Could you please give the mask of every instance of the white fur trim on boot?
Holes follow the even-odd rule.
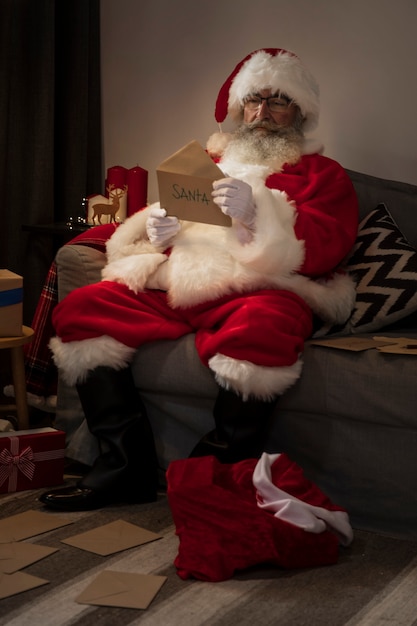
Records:
[[[64,343],[59,337],[55,337],[50,340],[49,346],[53,354],[53,360],[60,371],[65,382],[70,385],[83,382],[86,379],[88,372],[100,366],[106,366],[118,370],[127,367],[131,361],[136,350],[127,346],[108,336],[103,336],[95,338]]]
[[[218,384],[227,389],[231,389],[242,396],[243,400],[247,400],[250,396],[258,399],[267,401],[272,399],[278,395],[281,395],[296,382],[301,373],[302,367],[302,361],[300,357],[292,366],[272,367],[259,366],[247,361],[238,360],[221,354],[217,354],[209,360],[209,367],[215,373],[215,377]]]

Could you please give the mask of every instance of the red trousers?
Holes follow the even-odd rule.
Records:
[[[78,341],[107,335],[129,347],[136,348],[145,343],[163,339],[176,339],[188,333],[196,333],[196,348],[203,363],[207,365],[210,358],[219,353],[238,360],[245,360],[260,366],[275,367],[294,365],[302,351],[305,339],[312,334],[312,314],[310,309],[300,297],[288,291],[267,289],[243,294],[234,294],[184,309],[175,309],[170,306],[165,291],[148,290],[136,294],[124,285],[108,281],[102,281],[73,291],[54,308],[53,323],[57,336],[64,342]]]

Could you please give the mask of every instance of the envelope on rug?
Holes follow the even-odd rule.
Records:
[[[68,538],[62,541],[63,543],[104,556],[144,544],[161,538],[162,536],[130,523],[123,520],[118,520],[113,522]]]
[[[5,543],[11,543],[32,537],[73,523],[73,521],[62,517],[33,510],[30,510],[23,513],[17,514],[0,520],[0,544]]]
[[[0,573],[13,573],[34,563],[57,551],[58,549],[40,545],[21,542],[10,542],[12,543],[0,544]]]
[[[90,604],[95,605],[142,609],[146,609],[150,604],[168,578],[164,576],[160,576],[120,572],[109,570],[105,570],[99,574],[85,590],[76,598],[76,602],[83,604]]]
[[[49,583],[49,581],[20,571],[10,574],[6,574],[0,573],[0,599],[6,598],[17,594]]]

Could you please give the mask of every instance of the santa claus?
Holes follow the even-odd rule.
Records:
[[[214,409],[215,428],[191,451],[193,456],[213,454],[226,463],[259,456],[274,401],[300,377],[304,341],[311,335],[313,314],[333,324],[347,320],[356,298],[352,279],[336,269],[355,243],[358,220],[357,200],[350,180],[340,164],[322,155],[320,145],[304,136],[318,124],[319,92],[315,79],[295,54],[281,49],[260,49],[248,55],[236,67],[219,91],[214,114],[219,125],[229,115],[237,122],[234,133],[217,132],[207,141],[207,150],[225,175],[213,184],[213,200],[231,220],[231,227],[180,221],[157,202],[128,218],[107,242],[107,263],[100,283],[73,291],[56,307],[53,318],[56,334],[50,343],[56,365],[68,383],[76,384],[89,429],[106,447],[90,471],[77,485],[44,494],[41,501],[52,507],[71,510],[93,508],[120,500],[150,501],[157,496],[157,463],[150,427],[128,367],[137,348],[144,343],[195,333],[197,350],[203,363],[213,371],[220,390]]]

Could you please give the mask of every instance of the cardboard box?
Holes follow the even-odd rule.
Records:
[[[6,269],[0,269],[0,337],[22,336],[23,310],[23,278],[20,276]]]
[[[231,218],[223,214],[220,208],[213,202],[211,194],[213,181],[226,177],[224,173],[212,160],[201,145],[196,141],[192,141],[160,164],[157,169],[157,175],[159,191],[159,198],[161,207],[166,209],[167,213],[180,219],[224,226],[231,226]]]
[[[50,428],[40,428],[19,431],[0,433],[0,493],[7,493],[57,485],[63,483],[65,447],[65,432]]]

